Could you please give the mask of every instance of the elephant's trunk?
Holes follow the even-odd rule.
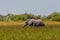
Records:
[[[26,27],[28,24],[27,23],[23,26]]]

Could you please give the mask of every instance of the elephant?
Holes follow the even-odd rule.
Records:
[[[46,25],[42,22],[44,21],[38,20],[34,20],[33,22],[33,26],[44,26]]]
[[[27,19],[29,20],[25,21],[25,23],[24,27],[28,26],[26,25],[31,26],[36,26],[34,27],[41,26],[45,26],[45,25],[41,19]]]

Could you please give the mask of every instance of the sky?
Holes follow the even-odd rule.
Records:
[[[59,12],[60,10],[60,0],[0,0],[0,15],[5,15],[9,13],[16,14],[21,14],[27,12],[25,13],[29,13],[37,15],[45,16],[51,14],[51,13],[57,11],[55,12]]]

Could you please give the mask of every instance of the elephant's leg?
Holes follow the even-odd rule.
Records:
[[[37,26],[36,25],[36,23],[33,23],[33,27]]]
[[[40,23],[40,26],[45,26],[45,24],[44,23]]]
[[[45,24],[41,25],[44,26],[45,26]]]

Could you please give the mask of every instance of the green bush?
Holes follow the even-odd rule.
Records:
[[[56,16],[51,18],[53,19],[51,20],[56,21],[60,21],[60,16]]]
[[[54,12],[46,17],[48,18],[46,19],[56,21],[60,21],[60,12]]]

